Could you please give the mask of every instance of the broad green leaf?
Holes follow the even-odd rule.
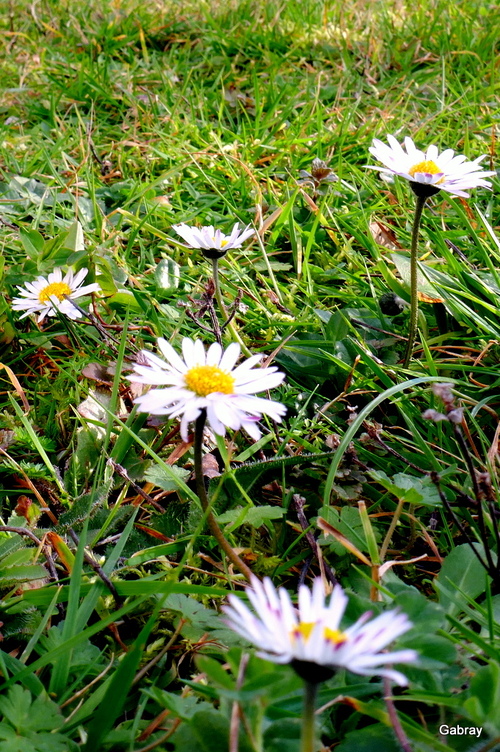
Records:
[[[189,724],[183,723],[171,738],[174,745],[175,752],[222,752],[228,749],[229,727],[229,721],[221,711],[212,709],[198,711],[193,717]],[[239,742],[238,752],[252,752],[254,750],[241,731]]]
[[[348,732],[340,744],[335,748],[337,752],[376,752],[400,752],[401,749],[395,738],[394,733],[391,729],[381,724],[372,724],[356,730]]]
[[[111,306],[115,307],[130,307],[136,311],[141,311],[141,307],[138,302],[136,298],[131,293],[125,292],[119,292],[108,298],[108,302]],[[99,277],[99,282],[101,282],[101,277]]]
[[[43,250],[45,241],[42,235],[36,230],[30,230],[20,229],[20,238],[27,255],[31,258],[36,259]]]
[[[425,274],[425,266],[420,262],[417,273],[417,287],[420,301],[429,303],[438,302],[444,302],[442,297],[428,280]],[[392,253],[391,257],[401,277],[409,289],[410,286],[410,257],[396,253]]]
[[[477,597],[485,591],[486,583],[486,572],[468,544],[461,544],[454,549],[446,556],[436,581],[436,589],[438,590],[440,603],[448,615],[456,616],[467,603],[466,596],[473,599]],[[484,548],[476,542],[475,547],[479,554],[484,557]],[[438,585],[443,585],[442,591]]]
[[[284,508],[266,505],[243,508],[239,507],[233,510],[229,510],[218,517],[218,522],[222,524],[235,523],[231,527],[231,531],[243,524],[250,524],[253,528],[258,528],[265,524],[265,521],[282,518],[285,512]]]
[[[497,662],[493,662],[480,668],[470,682],[469,697],[463,704],[464,709],[472,720],[478,725],[486,727],[491,734],[498,736],[500,732],[500,668]]]
[[[179,287],[180,277],[180,267],[173,259],[167,258],[169,259],[162,259],[158,264],[155,270],[154,277],[157,290],[161,293],[170,293],[175,291]]]
[[[75,253],[85,250],[83,229],[81,223],[77,220],[72,223],[63,241],[63,248],[69,249]]]
[[[1,573],[0,580],[5,582],[12,581],[28,581],[40,579],[43,580],[47,577],[47,571],[42,565],[29,565],[27,566],[15,566],[5,569]]]
[[[358,507],[343,506],[340,511],[334,507],[324,506],[320,508],[318,515],[324,518],[330,524],[342,533],[342,535],[358,548],[363,551],[367,551],[367,545],[362,522],[359,512]],[[346,548],[338,541],[331,536],[326,536],[325,542],[329,549],[337,555],[342,556],[346,554]],[[378,540],[380,537],[380,533],[376,525],[372,527]]]
[[[215,684],[230,690],[235,689],[235,679],[222,666],[220,662],[206,655],[198,655],[196,658],[196,664],[199,670],[205,674]]]

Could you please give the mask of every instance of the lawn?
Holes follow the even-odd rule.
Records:
[[[0,11],[3,80],[0,113],[0,744],[2,752],[427,752],[500,751],[500,589],[499,478],[500,246],[497,159],[499,8],[485,0],[371,0],[218,0],[87,0],[8,0]],[[391,136],[419,147],[418,168],[384,169],[381,147]],[[448,148],[479,164],[467,188],[441,168]],[[456,176],[470,163],[454,161]]]

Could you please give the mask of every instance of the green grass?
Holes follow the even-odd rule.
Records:
[[[414,199],[405,180],[387,183],[369,169],[371,139],[392,134],[476,157],[486,153],[485,169],[495,169],[498,98],[496,5],[482,0],[425,0],[417,6],[398,1],[298,2],[66,2],[20,0],[1,10],[3,92],[0,108],[0,492],[3,526],[28,528],[49,550],[14,532],[0,532],[0,607],[4,640],[0,654],[1,710],[0,741],[15,751],[12,728],[32,752],[97,749],[113,752],[227,750],[232,702],[242,703],[239,752],[298,752],[301,686],[290,670],[251,657],[243,680],[237,680],[244,643],[225,626],[217,613],[228,590],[241,589],[242,577],[230,569],[209,532],[194,490],[192,448],[182,454],[175,421],[151,423],[134,410],[126,373],[141,348],[153,349],[159,335],[179,348],[183,335],[213,340],[187,315],[211,278],[211,266],[199,253],[183,248],[171,226],[180,222],[229,228],[255,222],[263,237],[227,254],[219,264],[225,305],[242,297],[234,325],[248,350],[274,356],[288,378],[271,396],[289,407],[282,425],[264,421],[263,439],[256,445],[242,433],[208,445],[221,474],[209,481],[208,494],[229,540],[253,570],[294,592],[302,572],[309,579],[320,571],[296,514],[294,493],[305,497],[305,516],[313,533],[320,515],[366,555],[385,545],[387,560],[426,559],[392,568],[380,582],[381,599],[408,612],[415,629],[400,642],[420,649],[421,667],[407,669],[411,685],[396,705],[414,752],[497,749],[500,737],[497,696],[500,687],[499,576],[487,576],[470,546],[497,557],[500,294],[497,180],[493,191],[475,190],[468,201],[438,194],[425,209],[420,237],[421,289],[443,301],[446,317],[429,302],[420,303],[420,342],[408,369],[401,368],[409,314],[389,315],[380,299],[389,292],[409,301],[409,256]],[[401,749],[388,722],[379,683],[340,673],[320,688],[320,706],[343,694],[355,700],[334,704],[321,714],[322,744],[339,752],[392,752]],[[104,329],[58,316],[39,326],[10,309],[17,286],[68,264],[87,268],[104,291],[97,305]],[[335,537],[318,538],[323,555],[351,596],[348,617],[355,618],[369,606],[373,572]],[[444,409],[430,387],[437,381],[451,382],[464,413],[463,436],[482,483],[479,502],[452,424],[422,419],[424,409]],[[316,157],[326,160],[338,178],[317,195],[297,180]],[[465,737],[439,738],[439,724],[484,727],[478,746]],[[107,462],[113,459],[156,504],[150,506]],[[358,509],[361,499],[367,504],[371,529]],[[111,579],[117,599],[95,570]],[[430,477],[438,472],[443,501]],[[385,541],[396,509],[400,520]],[[238,464],[269,460],[249,469]]]

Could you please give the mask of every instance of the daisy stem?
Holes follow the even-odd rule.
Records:
[[[227,324],[234,338],[240,345],[242,351],[248,358],[252,354],[243,341],[237,330],[234,320],[229,316],[228,311],[223,301],[220,285],[219,272],[219,259],[212,259],[213,281],[214,281],[215,295],[219,308],[224,320]]]
[[[203,409],[195,424],[194,456],[196,491],[206,517],[208,525],[212,534],[223,551],[238,570],[243,573],[249,581],[253,573],[248,566],[244,563],[225,538],[211,510],[204,483],[202,446],[203,440],[203,433],[206,420],[206,411]]]
[[[411,248],[410,283],[410,321],[407,345],[403,365],[403,367],[407,367],[410,360],[417,332],[418,318],[418,257],[417,253],[419,229],[423,210],[428,197],[417,195],[416,200],[415,209],[412,232]]]
[[[300,748],[301,752],[314,752],[315,746],[315,708],[318,685],[319,684],[305,681],[304,690],[303,717],[302,725],[301,746]]]
[[[215,296],[220,310],[225,320],[228,318],[228,312],[223,301],[221,292],[219,274],[219,260],[216,258],[212,259],[213,278],[215,290]]]

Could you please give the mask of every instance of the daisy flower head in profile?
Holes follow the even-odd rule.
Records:
[[[425,152],[417,149],[412,139],[407,136],[404,140],[404,148],[393,135],[387,135],[388,144],[376,138],[369,149],[370,153],[385,166],[381,168],[373,165],[366,165],[370,169],[375,169],[386,175],[397,175],[407,179],[416,195],[427,198],[443,190],[454,196],[469,197],[468,191],[477,187],[491,188],[491,183],[485,179],[497,174],[493,171],[484,171],[479,164],[487,155],[483,155],[470,162],[464,155],[457,154],[451,149],[447,149],[440,153],[435,145],[430,145]]]
[[[319,683],[332,677],[337,670],[346,669],[354,673],[367,676],[381,675],[401,685],[408,684],[405,676],[392,668],[392,663],[412,663],[419,657],[415,650],[406,649],[387,653],[382,651],[393,641],[413,627],[406,615],[395,610],[387,611],[372,619],[370,612],[365,613],[353,624],[345,628],[339,627],[349,600],[340,585],[336,585],[329,599],[325,595],[321,578],[315,578],[311,591],[306,585],[299,586],[298,607],[294,607],[287,591],[283,588],[276,589],[268,577],[261,581],[252,576],[251,587],[246,590],[253,610],[236,595],[229,595],[229,605],[223,607],[227,625],[258,648],[258,656],[276,663],[290,664],[301,678],[310,683]]]
[[[81,297],[100,290],[98,283],[81,285],[88,273],[88,268],[82,268],[76,273],[69,269],[64,276],[61,268],[57,268],[46,276],[39,276],[34,281],[26,283],[25,286],[17,286],[20,291],[20,297],[13,298],[12,305],[13,310],[24,311],[20,319],[32,314],[38,314],[38,322],[42,322],[46,316],[54,316],[59,312],[74,320],[80,318],[85,314],[71,302]]]
[[[246,228],[240,231],[238,222],[234,225],[230,235],[226,235],[212,226],[205,226],[200,228],[182,223],[177,225],[173,225],[172,229],[183,238],[189,248],[200,249],[205,257],[212,260],[218,259],[222,257],[231,249],[241,247],[244,241],[251,237],[255,231],[247,226]]]
[[[180,432],[184,441],[188,441],[188,424],[198,418],[204,410],[212,430],[215,434],[224,436],[227,428],[235,430],[242,428],[256,441],[261,435],[258,422],[264,413],[279,422],[287,410],[281,403],[255,396],[259,392],[271,389],[281,384],[285,376],[274,367],[254,368],[262,358],[261,354],[254,355],[235,367],[240,353],[240,345],[232,342],[224,351],[219,343],[213,343],[206,352],[201,341],[184,338],[182,345],[182,358],[164,338],[158,338],[158,346],[165,360],[149,351],[141,351],[142,364],[136,363],[132,374],[128,377],[130,381],[161,387],[152,389],[135,400],[141,412],[181,418]]]

